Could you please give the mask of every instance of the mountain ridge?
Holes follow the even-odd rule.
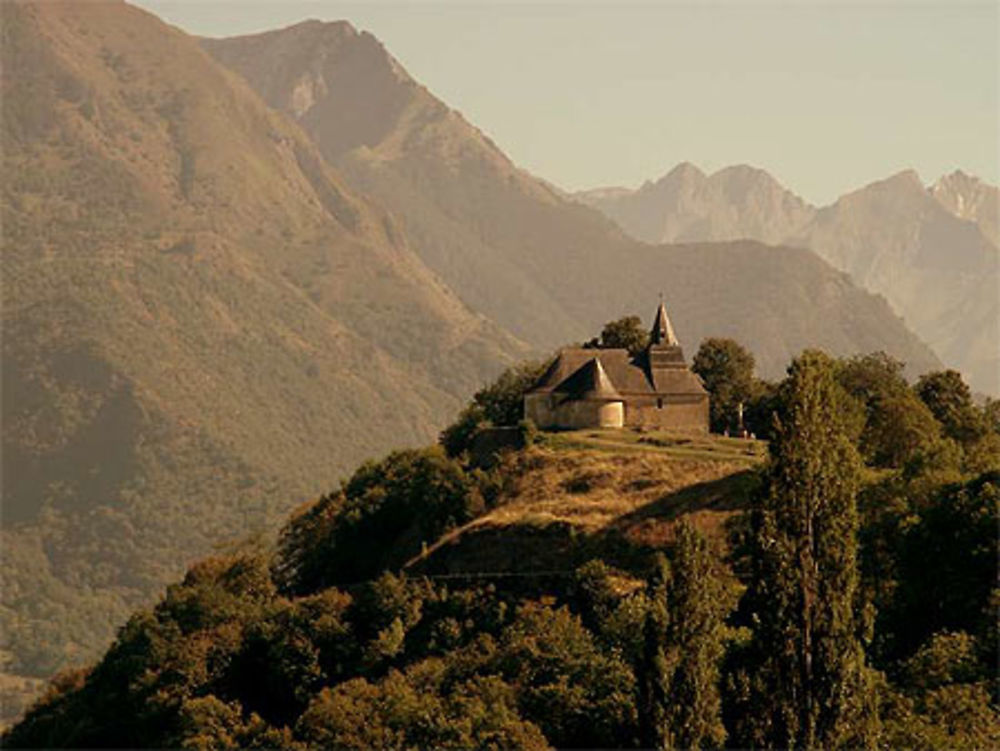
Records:
[[[936,361],[876,298],[845,304],[853,292],[836,280],[838,274],[800,253],[776,253],[755,244],[732,244],[726,248],[705,248],[701,265],[692,262],[692,249],[685,246],[654,248],[634,241],[598,212],[565,199],[559,192],[515,165],[483,133],[409,77],[401,82],[394,72],[400,65],[375,37],[340,35],[321,53],[298,37],[307,31],[319,38],[324,34],[322,27],[295,28],[225,39],[201,39],[203,47],[246,79],[273,107],[295,116],[294,92],[303,80],[327,95],[298,119],[325,155],[353,185],[384,203],[400,220],[417,254],[471,306],[542,350],[590,337],[607,319],[634,311],[664,292],[689,348],[708,335],[739,335],[754,349],[763,372],[774,377],[784,369],[790,355],[806,346],[825,346],[838,353],[872,348],[893,350],[916,370],[934,367]],[[808,285],[840,290],[827,321],[810,314],[794,315],[813,327],[779,324],[789,318],[786,307],[755,289],[757,278],[770,274],[784,278],[784,285],[760,284],[773,292]],[[353,120],[343,121],[342,114],[367,107],[394,113],[392,128],[379,121],[381,142],[351,147]],[[355,91],[336,84],[347,68],[371,83],[355,80]],[[874,323],[867,334],[850,308],[865,309]],[[804,304],[808,296],[795,294],[796,305]],[[378,106],[368,103],[370,97],[382,98]]]
[[[739,165],[721,169],[709,176],[688,163],[681,163],[657,181],[646,181],[639,189],[597,189],[574,194],[577,200],[602,211],[633,236],[651,243],[684,235],[692,240],[750,238],[774,244],[785,244],[811,249],[863,287],[884,296],[912,329],[928,342],[944,362],[965,372],[974,387],[987,393],[1000,393],[1000,361],[994,349],[998,336],[998,274],[996,232],[997,189],[959,171],[928,185],[910,168],[847,193],[828,206],[813,207],[786,189],[765,171]],[[733,184],[732,175],[741,174],[743,184]]]
[[[295,504],[325,491],[363,458],[432,439],[474,388],[532,350],[462,302],[413,254],[390,213],[347,187],[294,122],[266,107],[241,79],[217,64],[188,36],[128,4],[3,3],[3,455],[4,497],[3,648],[14,660],[6,670],[40,676],[100,649],[123,617],[180,570],[184,560],[249,531],[266,531]]]

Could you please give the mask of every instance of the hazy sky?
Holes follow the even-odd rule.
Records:
[[[636,184],[661,175],[683,160],[709,171],[738,162],[762,167],[809,201],[825,204],[844,192],[912,166],[927,183],[958,167],[995,183],[1000,180],[999,3],[819,2],[495,2],[335,2],[324,0],[143,0],[137,3],[191,33],[209,36],[237,35],[286,26],[307,18],[346,19],[377,36],[416,79],[490,135],[520,166],[567,189]]]

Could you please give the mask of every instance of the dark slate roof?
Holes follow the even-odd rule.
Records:
[[[531,392],[565,392],[562,385],[591,360],[597,359],[614,389],[621,395],[690,394],[706,394],[705,390],[697,376],[684,366],[659,367],[649,371],[645,355],[633,359],[626,349],[599,349],[567,348],[560,351],[559,355],[535,385]]]
[[[663,302],[661,301],[657,310],[650,337],[651,344],[656,345],[680,346],[668,316]]]
[[[578,400],[621,401],[622,397],[612,383],[597,356],[592,356],[589,360],[563,381],[554,390],[559,393],[566,395],[569,399]]]

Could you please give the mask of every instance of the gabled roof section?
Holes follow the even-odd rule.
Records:
[[[655,346],[680,346],[668,316],[664,304],[661,299],[656,315],[650,337],[651,344]]]
[[[626,401],[632,396],[662,394],[675,394],[698,395],[706,393],[700,379],[681,362],[679,366],[662,367],[651,367],[646,356],[638,359],[632,358],[625,349],[602,349],[564,348],[529,393],[554,393],[565,394],[589,391],[589,384],[599,384],[606,381],[618,396]],[[600,369],[598,374],[581,374],[592,360],[598,360],[597,365],[589,366],[595,370]],[[672,351],[680,348],[668,348],[668,356],[672,356]],[[597,390],[608,394],[605,386]],[[578,385],[581,381],[585,383],[581,389]]]
[[[578,400],[618,401],[623,399],[611,381],[597,356],[593,356],[582,366],[555,388],[555,392],[566,395],[569,399]]]
[[[533,392],[553,392],[591,359],[597,358],[604,372],[619,393],[647,393],[653,390],[652,382],[648,379],[645,367],[639,366],[625,349],[597,349],[576,347],[562,349],[552,364],[531,390]]]

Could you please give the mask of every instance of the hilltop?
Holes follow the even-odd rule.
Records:
[[[637,551],[651,550],[670,542],[674,525],[684,518],[724,548],[728,543],[725,523],[745,508],[749,490],[753,486],[752,471],[767,453],[765,442],[710,435],[698,437],[681,433],[610,430],[575,430],[541,435],[536,446],[504,456],[494,470],[505,479],[495,508],[445,535],[405,565],[404,570],[413,574],[470,574],[494,572],[521,574],[557,570],[565,573],[595,558],[634,567]]]
[[[828,462],[800,462],[795,469],[822,478],[824,494],[848,486],[847,528],[860,563],[850,562],[858,598],[877,607],[876,640],[845,637],[866,653],[879,709],[875,730],[888,746],[983,747],[1000,738],[1000,725],[987,688],[995,649],[986,610],[993,584],[1000,428],[985,422],[949,448],[940,443],[957,413],[940,423],[883,356],[840,363],[813,351],[797,359],[771,406],[784,417],[773,442],[635,429],[538,432],[529,425],[480,426],[466,448],[450,455],[440,446],[396,452],[358,467],[348,481],[289,517],[275,546],[252,543],[196,563],[152,609],[136,611],[97,665],[58,676],[43,701],[3,738],[8,745],[63,747],[328,748],[497,747],[510,748],[644,747],[650,667],[695,654],[676,641],[696,637],[706,650],[704,689],[715,698],[707,705],[684,698],[682,681],[664,688],[669,705],[710,718],[718,738],[737,748],[757,718],[738,682],[755,669],[749,649],[758,623],[747,595],[761,571],[756,544],[789,555],[802,547],[776,544],[772,527],[761,533],[749,513],[774,500],[784,453],[826,457],[844,450],[846,476],[830,473]],[[887,441],[904,454],[906,472],[874,453],[866,470],[852,441],[864,446]],[[480,406],[523,397],[524,388],[503,377],[474,397]],[[886,418],[899,419],[900,408],[916,421],[916,436],[881,430]],[[797,421],[789,410],[818,404],[827,412]],[[804,371],[824,392],[792,391]],[[980,422],[987,416],[965,394],[966,419]],[[803,421],[823,438],[804,442],[795,435]],[[826,544],[842,530],[834,526],[813,533]]]
[[[652,553],[671,543],[676,525],[686,518],[710,535],[716,550],[725,551],[733,531],[729,522],[745,508],[765,446],[760,442],[714,437],[587,431],[544,435],[523,450],[503,451],[486,470],[449,458],[438,448],[400,452],[361,466],[340,489],[296,513],[287,523],[276,551],[248,549],[196,563],[153,610],[136,612],[97,667],[64,675],[39,707],[5,739],[8,743],[58,746],[175,746],[203,736],[214,747],[222,731],[234,746],[297,747],[296,742],[322,746],[330,740],[307,729],[306,701],[327,681],[349,681],[352,675],[391,675],[419,655],[453,654],[471,668],[480,661],[513,660],[510,669],[529,669],[533,658],[515,656],[512,640],[518,629],[540,630],[538,638],[556,638],[570,661],[598,662],[578,675],[579,700],[593,711],[609,711],[628,727],[631,672],[617,649],[602,657],[596,637],[562,606],[576,601],[575,590],[591,580],[622,595],[639,592]],[[587,723],[561,723],[509,705],[514,695],[485,693],[488,711],[475,709],[479,689],[462,683],[445,714],[471,726],[465,732],[502,738],[515,733],[505,744],[533,748],[588,737]],[[386,741],[362,731],[363,740],[348,744],[360,748]],[[632,630],[640,611],[623,611],[624,626]],[[616,564],[615,570],[593,562],[603,557]],[[520,714],[531,721],[522,727],[514,718]]]

